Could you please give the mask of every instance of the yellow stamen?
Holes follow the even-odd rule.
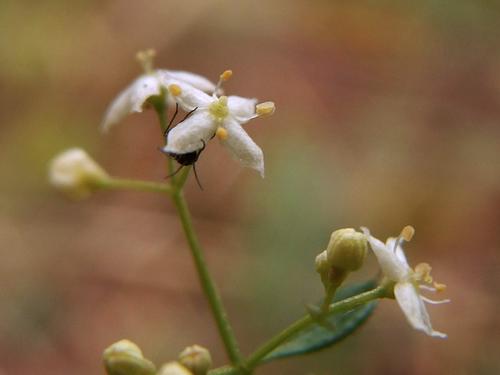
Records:
[[[222,127],[219,126],[216,131],[216,136],[222,141],[223,141],[227,140],[228,136],[228,133],[226,129]]]
[[[153,62],[154,58],[156,55],[156,51],[153,49],[149,49],[137,52],[136,57],[145,72],[145,73],[149,74],[153,72]]]
[[[233,74],[232,70],[225,70],[220,76],[220,81],[227,81],[231,78]]]
[[[442,283],[434,282],[433,285],[439,293],[440,292],[441,292],[447,289],[447,285]]]
[[[269,101],[267,102],[260,103],[256,105],[256,114],[259,116],[268,116],[272,115],[275,111],[275,106],[274,102]]]
[[[219,76],[219,80],[214,91],[214,93],[218,93],[218,94],[222,93],[221,86],[222,88],[222,83],[228,81],[231,77],[233,73],[232,70],[226,70]]]
[[[172,84],[168,86],[168,90],[172,96],[176,97],[182,94],[182,90],[180,86],[176,84]]]
[[[401,236],[405,241],[410,242],[413,237],[415,233],[415,229],[412,226],[408,225],[403,228],[400,234],[400,238]]]
[[[415,268],[415,272],[417,275],[419,280],[421,280],[429,284],[433,282],[432,276],[430,274],[432,267],[427,263],[419,263]]]

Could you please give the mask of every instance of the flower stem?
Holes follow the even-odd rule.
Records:
[[[309,315],[307,315],[293,323],[281,332],[262,345],[243,362],[242,367],[246,368],[251,370],[260,364],[265,357],[280,345],[288,340],[301,331],[309,325],[315,322],[313,318]],[[333,303],[328,309],[328,315],[342,313],[353,309],[368,302],[385,296],[386,292],[384,287],[380,286],[374,289],[346,299]]]
[[[166,194],[172,194],[173,190],[171,185],[166,183],[160,183],[148,181],[133,180],[116,178],[108,178],[108,179],[96,182],[95,181],[95,186],[100,189],[119,190],[131,190],[147,192],[156,192]]]
[[[175,190],[172,195],[172,199],[179,215],[191,252],[201,284],[208,301],[217,325],[218,330],[232,364],[236,366],[240,365],[242,359],[234,333],[229,322],[219,294],[215,284],[209,272],[199,243],[196,236],[192,223],[189,211],[182,190]]]
[[[172,186],[171,197],[177,210],[179,216],[187,239],[204,294],[207,298],[227,353],[232,365],[239,366],[243,358],[240,353],[238,345],[225,311],[219,293],[213,280],[208,270],[201,247],[196,236],[188,208],[182,189],[187,179],[191,168],[185,166],[178,176],[173,176],[174,170],[172,158],[168,158],[168,171],[171,176]],[[162,134],[166,132],[168,125],[166,97],[169,94],[163,89],[161,93],[158,97],[151,98],[151,102],[157,114]]]

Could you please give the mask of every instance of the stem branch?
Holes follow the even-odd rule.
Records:
[[[110,178],[105,180],[101,181],[95,183],[95,186],[101,189],[118,190],[131,190],[147,192],[155,192],[167,194],[171,194],[173,190],[171,185],[166,183],[161,183],[149,181],[132,180],[126,179],[114,178]]]
[[[280,345],[301,331],[310,324],[314,323],[313,318],[309,314],[296,321],[261,346],[243,362],[243,368],[253,369],[270,353]],[[329,306],[327,315],[342,313],[353,309],[361,305],[373,300],[384,297],[386,292],[384,287],[380,286],[374,289],[346,299],[337,302]]]

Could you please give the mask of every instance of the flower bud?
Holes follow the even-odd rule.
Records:
[[[152,362],[144,358],[142,352],[138,346],[129,340],[121,340],[106,348],[103,354],[103,359],[105,368],[108,375],[154,375],[156,372],[156,368]]]
[[[67,194],[71,197],[77,199],[81,199],[87,197],[91,192],[95,190],[98,183],[106,180],[109,178],[107,174],[84,150],[77,148],[73,148],[65,151],[58,155],[50,162],[49,173],[49,178],[50,182],[53,186]]]
[[[316,271],[320,274],[323,284],[327,285],[329,272],[331,267],[330,266],[327,259],[327,251],[325,250],[316,257],[315,261]]]
[[[179,362],[191,371],[195,375],[205,375],[212,366],[212,359],[209,351],[205,348],[198,345],[194,345],[184,349],[179,356]]]
[[[158,372],[157,375],[193,375],[193,373],[189,371],[186,367],[177,362],[170,362],[163,365]]]
[[[347,272],[358,270],[363,264],[367,251],[368,245],[366,237],[363,233],[358,232],[351,228],[335,230],[331,236],[326,252],[327,252],[327,261],[330,266],[342,270],[349,271]]]

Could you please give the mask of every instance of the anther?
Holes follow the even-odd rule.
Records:
[[[411,241],[412,237],[413,238],[415,231],[415,229],[411,226],[405,226],[402,230],[400,234],[400,237],[404,239],[407,242]]]
[[[259,116],[268,116],[272,115],[275,111],[275,106],[274,102],[269,101],[267,102],[260,103],[256,105],[256,114]]]
[[[232,76],[233,74],[232,70],[226,70],[220,75],[219,79],[224,82],[229,80]]]
[[[228,137],[228,133],[226,129],[222,127],[219,126],[216,131],[216,136],[222,141],[228,140],[227,139]]]
[[[415,272],[418,276],[420,280],[424,281],[426,283],[431,284],[433,281],[432,277],[430,274],[432,267],[427,263],[419,263],[415,268]]]
[[[168,90],[172,96],[176,97],[182,94],[182,90],[180,86],[176,84],[172,84],[168,86]]]
[[[148,49],[146,50],[137,52],[136,57],[145,72],[145,73],[149,74],[153,72],[153,62],[154,58],[156,55],[156,51],[153,49]]]
[[[446,284],[435,282],[434,281],[433,285],[437,292],[441,292],[447,289],[447,288]]]
[[[226,70],[219,76],[219,80],[215,89],[214,93],[219,93],[217,92],[221,91],[222,83],[228,81],[231,77],[233,73],[232,70]]]

